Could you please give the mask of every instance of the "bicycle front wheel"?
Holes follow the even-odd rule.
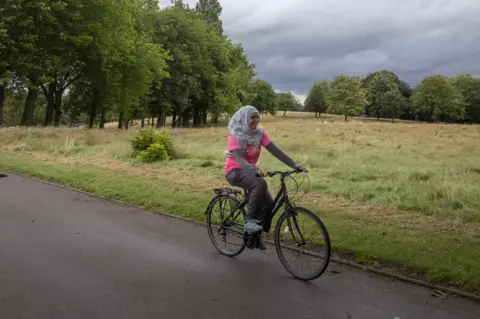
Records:
[[[331,248],[329,235],[325,226],[319,217],[311,211],[302,207],[292,207],[287,214],[281,214],[276,225],[274,237],[277,253],[282,264],[287,271],[295,277],[301,280],[312,280],[317,278],[323,274],[328,266],[331,253]],[[295,265],[304,266],[308,266],[305,272],[301,269],[297,269]]]

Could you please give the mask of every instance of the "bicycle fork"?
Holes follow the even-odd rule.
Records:
[[[306,244],[305,238],[304,237],[300,231],[298,223],[296,216],[298,214],[292,213],[290,213],[287,209],[286,212],[287,226],[284,232],[290,232],[293,238],[296,247],[302,246]],[[295,227],[297,231],[300,236],[300,243],[294,231],[292,228],[292,224],[290,220],[290,217],[292,217],[294,222]]]

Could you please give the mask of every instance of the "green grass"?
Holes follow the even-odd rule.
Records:
[[[387,226],[383,224],[373,223],[360,216],[345,216],[334,211],[323,211],[318,207],[311,207],[316,209],[327,226],[331,236],[333,247],[338,252],[355,255],[358,262],[367,262],[382,261],[401,270],[422,273],[431,281],[451,284],[469,291],[476,291],[480,285],[480,261],[479,238],[468,238],[445,234],[439,234],[403,229],[397,225]],[[200,191],[190,191],[181,184],[148,176],[142,177],[121,173],[116,169],[102,169],[86,165],[72,165],[35,161],[13,155],[0,155],[0,168],[10,169],[93,193],[108,198],[114,198],[136,205],[140,205],[152,210],[159,210],[205,222],[204,210],[213,193],[207,189]],[[205,240],[209,239],[205,231]]]

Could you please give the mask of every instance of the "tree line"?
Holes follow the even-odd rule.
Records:
[[[332,81],[320,80],[313,84],[305,101],[304,111],[315,112],[316,116],[322,113],[339,114],[344,115],[346,121],[348,116],[356,116],[363,115],[369,117],[398,119],[411,120],[417,120],[429,122],[435,121],[463,123],[480,123],[480,77],[475,77],[468,73],[450,77],[439,74],[425,76],[421,82],[414,88],[402,80],[393,72],[386,70],[381,70],[369,74],[364,78],[345,75],[336,76]]]
[[[166,117],[172,116],[172,127],[199,127],[211,122],[216,123],[221,115],[233,113],[240,105],[253,104],[263,113],[275,114],[279,111],[310,111],[320,113],[342,114],[346,117],[358,115],[407,119],[480,122],[480,80],[467,73],[451,78],[438,75],[428,76],[414,89],[393,73],[385,70],[372,73],[362,79],[345,75],[336,76],[332,81],[318,81],[313,85],[303,106],[291,92],[276,92],[268,82],[257,77],[254,64],[250,62],[241,44],[234,44],[224,33],[220,17],[222,8],[218,0],[200,0],[193,9],[179,0],[172,0],[172,5],[163,9],[159,8],[157,0],[2,0],[0,7],[0,125],[45,126],[85,123],[90,127],[103,128],[106,122],[118,121],[119,128],[127,128],[131,119],[142,119],[142,125],[146,123],[160,127],[166,125]]]
[[[193,9],[179,0],[172,0],[172,6],[161,9],[157,0],[3,0],[0,9],[0,125],[31,125],[57,126],[72,123],[85,123],[90,127],[103,128],[106,122],[119,121],[119,128],[128,127],[129,120],[138,119],[164,127],[166,116],[172,116],[172,127],[200,127],[210,121],[215,123],[222,114],[231,113],[244,103],[255,104],[263,113],[273,113],[280,107],[285,110],[301,110],[301,105],[290,92],[276,93],[270,84],[256,76],[254,64],[250,63],[241,44],[235,44],[224,34],[220,17],[222,8],[218,0],[200,0]]]

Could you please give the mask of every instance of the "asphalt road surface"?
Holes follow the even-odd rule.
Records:
[[[268,245],[266,252],[246,250],[238,257],[233,259],[219,255],[209,240],[206,228],[187,222],[100,200],[81,194],[6,173],[8,177],[0,179],[0,319],[45,318],[115,318],[206,318],[286,318],[290,319],[307,318],[343,319],[347,318],[384,319],[395,318],[480,319],[480,303],[450,296],[445,300],[431,296],[429,290],[332,263],[326,274],[313,282],[306,283],[293,279],[282,267],[276,255],[274,247]]]

